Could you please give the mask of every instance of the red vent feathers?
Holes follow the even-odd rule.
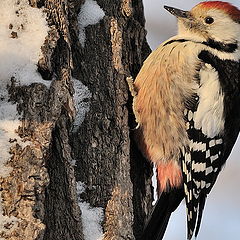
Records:
[[[197,5],[202,8],[213,8],[218,9],[223,11],[232,17],[233,20],[239,22],[240,20],[240,10],[236,7],[227,2],[217,1],[206,1],[208,2],[203,2]]]

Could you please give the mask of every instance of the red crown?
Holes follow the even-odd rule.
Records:
[[[208,8],[213,8],[218,9],[223,11],[232,17],[232,19],[239,22],[240,20],[240,10],[236,7],[227,2],[217,1],[208,1],[206,2],[202,2],[199,4],[198,5],[199,7]]]

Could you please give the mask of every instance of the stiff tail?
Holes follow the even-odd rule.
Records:
[[[202,218],[202,216],[205,204],[206,198],[206,196],[205,195],[201,195],[200,198],[199,208],[198,219],[196,228],[195,232],[195,236],[196,238],[199,232]]]
[[[163,192],[157,202],[148,220],[144,230],[143,234],[140,239],[141,240],[162,240],[166,230],[171,214],[179,205],[183,199],[184,197],[184,193],[183,188],[176,188],[172,189],[168,192]]]
[[[198,198],[196,199],[193,198],[191,201],[186,203],[187,205],[187,224],[188,238],[186,239],[191,240],[192,238],[194,233],[196,239],[199,232],[204,208],[206,199],[206,195],[204,194],[199,194]]]

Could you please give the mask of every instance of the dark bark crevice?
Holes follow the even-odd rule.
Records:
[[[58,240],[62,239],[81,240],[83,239],[81,222],[80,219],[80,211],[76,201],[77,198],[75,190],[76,188],[75,184],[74,170],[71,164],[71,149],[68,143],[69,127],[71,124],[68,119],[68,114],[63,111],[60,118],[58,120],[52,134],[51,153],[46,162],[46,167],[48,170],[50,181],[45,193],[46,197],[45,204],[46,213],[44,222],[46,226],[45,234],[43,239],[51,239]]]

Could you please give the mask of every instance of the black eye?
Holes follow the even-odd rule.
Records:
[[[206,19],[205,17],[205,22],[208,24],[212,24],[214,21],[215,20],[211,17],[207,17]]]

